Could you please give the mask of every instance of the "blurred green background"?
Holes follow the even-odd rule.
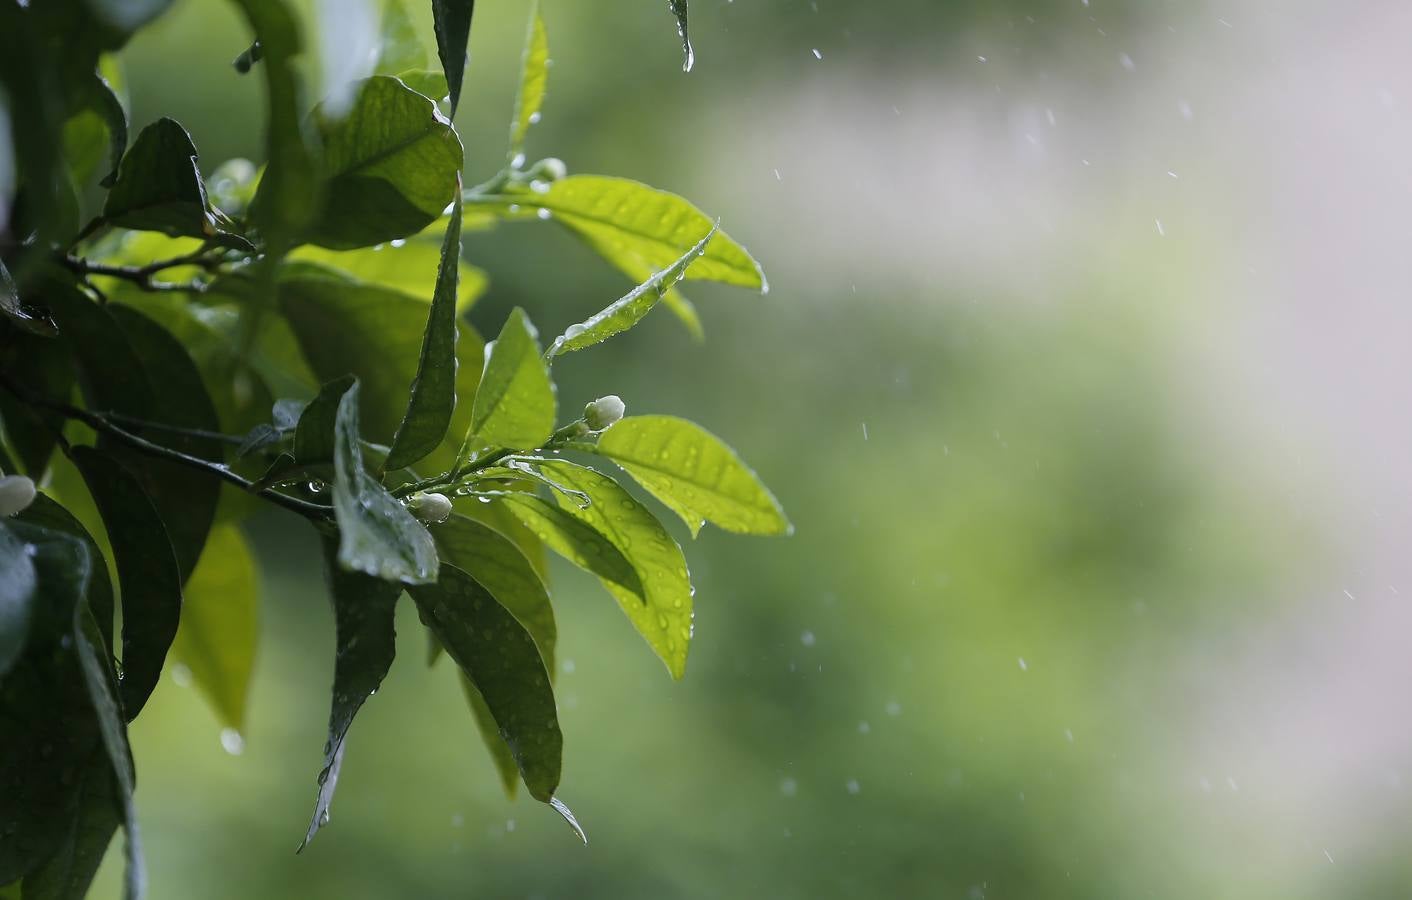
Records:
[[[540,804],[504,800],[449,667],[426,668],[422,630],[403,604],[399,663],[353,729],[330,830],[295,857],[313,803],[332,674],[332,620],[304,533],[277,515],[248,524],[264,562],[259,668],[240,754],[193,691],[168,678],[133,731],[153,898],[607,897],[1280,898],[1412,896],[1411,817],[1401,774],[1410,756],[1402,544],[1409,530],[1406,205],[1411,193],[1406,11],[1398,3],[1178,3],[1060,0],[692,0],[697,68],[685,75],[665,2],[544,2],[554,64],[544,122],[531,133],[530,156],[563,156],[571,171],[629,175],[691,197],[763,260],[773,288],[766,297],[695,287],[709,339],[698,345],[664,312],[602,350],[567,357],[558,368],[564,410],[610,392],[633,411],[685,414],[729,440],[775,490],[798,529],[791,539],[763,541],[708,531],[685,549],[698,585],[695,640],[687,679],[673,684],[590,577],[556,566],[566,768],[561,792],[591,837],[585,848]],[[249,38],[227,4],[183,0],[124,52],[136,126],[169,114],[193,132],[206,172],[226,158],[260,154],[260,84],[229,67]],[[550,334],[606,304],[627,285],[558,230],[532,222],[468,236],[468,254],[493,280],[470,318],[488,334],[519,304]],[[459,122],[472,183],[500,166],[524,27],[525,3],[481,0]],[[99,894],[117,896],[113,851]]]

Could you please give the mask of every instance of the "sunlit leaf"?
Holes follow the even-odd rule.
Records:
[[[335,615],[336,646],[334,680],[324,765],[318,778],[319,789],[314,816],[299,850],[303,849],[329,820],[329,807],[338,781],[347,733],[356,714],[368,697],[375,693],[391,666],[395,653],[394,610],[402,589],[399,585],[348,570],[336,556],[342,553],[328,540],[325,544],[325,570]]]
[[[529,128],[539,121],[547,87],[549,60],[549,51],[545,26],[540,12],[538,0],[531,4],[529,29],[523,54],[521,79],[511,126],[509,154],[512,161],[521,155]]]
[[[306,235],[307,241],[334,249],[350,249],[413,236],[439,217],[455,195],[463,159],[463,148],[453,129],[432,101],[390,76],[375,76],[364,81],[346,115],[333,118],[317,107],[312,118],[323,143],[322,171],[326,186],[322,210]]]
[[[389,469],[399,469],[417,462],[433,452],[446,436],[456,403],[457,337],[456,312],[460,249],[460,204],[459,189],[454,200],[451,221],[444,238],[433,297],[430,307],[416,375],[412,381],[407,409],[395,434],[385,465]]]
[[[732,532],[771,535],[789,533],[792,529],[779,504],[766,487],[725,443],[690,421],[668,416],[627,417],[610,426],[600,437],[594,451],[613,460],[657,498],[679,515],[695,535],[704,520]]]
[[[536,496],[527,494],[498,498],[535,536],[551,549],[579,567],[599,577],[605,584],[634,598],[632,602],[645,604],[645,589],[637,571],[617,545],[590,525]]]
[[[346,569],[371,575],[386,581],[416,584],[435,582],[439,564],[435,546],[425,527],[379,483],[364,470],[359,431],[359,386],[355,381],[344,394],[339,404],[335,430],[333,505],[340,532],[338,563]]]
[[[409,16],[402,0],[381,0],[382,12],[379,31],[381,40],[375,71],[380,74],[396,75],[405,71],[426,69],[428,61],[427,54],[414,22]]]
[[[411,586],[409,591],[417,604],[423,622],[430,628],[483,697],[516,763],[527,788],[536,799],[547,802],[557,788],[560,777],[562,738],[547,670],[532,635],[489,592],[463,571],[446,564],[436,584]]]
[[[685,277],[691,266],[705,255],[712,240],[718,232],[714,226],[692,248],[666,268],[656,273],[626,295],[585,321],[572,326],[551,345],[548,354],[551,358],[558,355],[594,345],[631,328],[644,317],[671,288]]]
[[[509,316],[497,340],[487,346],[485,370],[475,397],[471,422],[471,434],[487,445],[515,448],[535,448],[546,442],[553,432],[557,411],[555,391],[541,353],[536,331],[523,310],[516,308]]]
[[[223,524],[212,531],[204,554],[185,588],[181,620],[170,655],[190,671],[193,682],[205,695],[223,724],[240,732],[244,727],[246,701],[253,669],[256,645],[258,599],[255,561],[239,528]]]
[[[391,243],[345,251],[335,251],[311,245],[300,246],[287,257],[294,262],[307,262],[338,271],[364,284],[394,290],[425,302],[431,301],[435,292],[446,229],[440,225],[450,222],[448,216],[413,238],[397,244]],[[488,278],[484,271],[458,259],[456,310],[464,313],[487,288]]]

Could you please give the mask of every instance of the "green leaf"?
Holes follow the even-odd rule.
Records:
[[[446,436],[456,404],[457,338],[456,311],[460,250],[460,201],[458,188],[453,204],[451,223],[446,232],[442,248],[436,285],[430,307],[416,375],[412,382],[406,411],[396,432],[385,465],[386,469],[400,469],[417,462],[432,453]]]
[[[182,344],[163,327],[132,308],[110,303],[108,309],[134,353],[138,354],[152,396],[161,398],[160,406],[154,408],[160,423],[206,432],[218,432],[221,424],[198,369]],[[221,483],[208,474],[117,447],[104,440],[99,443],[137,476],[167,528],[184,581],[193,572],[215,518]],[[129,428],[155,442],[199,458],[220,461],[224,447],[215,439],[173,434],[169,432],[133,427]]]
[[[527,558],[514,543],[491,528],[462,515],[454,514],[445,522],[432,527],[431,531],[443,562],[466,572],[482,586],[528,630],[539,648],[547,669],[552,673],[554,669],[554,654],[557,632],[553,611],[544,583]]]
[[[325,573],[335,614],[336,636],[335,671],[324,766],[318,778],[319,789],[314,816],[299,850],[303,850],[328,820],[328,811],[337,783],[346,745],[345,740],[354,717],[368,697],[375,693],[389,670],[395,655],[394,606],[402,590],[400,585],[346,570],[341,563],[341,552],[331,540],[325,540]]]
[[[290,253],[288,258],[291,262],[316,264],[326,269],[333,269],[363,284],[390,289],[425,302],[433,300],[440,271],[443,245],[451,217],[444,218],[410,240],[345,251],[335,251],[310,245],[301,246]],[[464,313],[487,288],[488,278],[485,272],[464,262],[458,254],[456,312]]]
[[[258,599],[255,561],[239,528],[231,525],[219,525],[211,532],[204,555],[187,583],[180,623],[171,651],[172,658],[187,667],[195,684],[205,694],[224,726],[242,731],[258,635],[257,620]]]
[[[85,181],[96,166],[103,150],[99,143],[105,143],[109,161],[107,173],[100,183],[105,187],[112,187],[116,181],[120,164],[127,147],[128,129],[127,115],[116,93],[101,73],[95,72],[87,83],[76,91],[76,102],[81,105],[65,125],[64,134],[65,155],[69,158],[80,181]]]
[[[375,71],[379,74],[395,75],[404,71],[425,69],[428,62],[427,54],[414,23],[408,15],[402,0],[383,0],[380,27],[381,41]]]
[[[294,242],[294,236],[301,232],[316,215],[321,187],[315,162],[301,124],[302,117],[299,102],[301,87],[295,61],[302,49],[296,14],[284,0],[233,0],[242,10],[256,35],[264,62],[262,66],[266,87],[267,107],[265,139],[267,166],[252,204],[252,218],[259,229],[271,258],[278,259]]]
[[[137,418],[147,418],[155,403],[142,362],[109,310],[89,300],[71,283],[52,278],[42,285],[42,294],[76,360],[85,399],[91,409],[106,412],[118,412]]]
[[[488,197],[467,196],[467,203],[486,203],[507,211],[509,204],[520,205],[522,218],[538,218],[538,209],[549,209],[553,219],[579,236],[606,260],[637,282],[668,266],[688,250],[715,224],[712,219],[684,198],[631,180],[593,175],[571,175],[553,182],[543,194],[527,188],[513,194]],[[720,233],[690,273],[689,278],[768,291],[762,269],[745,248],[725,233]]]
[[[205,238],[215,235],[216,229],[198,166],[196,149],[185,129],[173,119],[162,118],[143,129],[123,159],[103,210],[104,217],[113,224],[138,230],[158,231],[169,235]]]
[[[318,395],[303,410],[296,426],[293,447],[293,458],[300,466],[333,462],[336,444],[335,429],[340,403],[343,397],[357,380],[349,375],[334,380],[322,386]]]
[[[8,338],[8,344],[0,354],[0,367],[36,394],[51,398],[68,398],[72,393],[77,380],[71,355],[62,342],[16,330]],[[24,472],[38,482],[42,480],[57,441],[57,435],[64,425],[64,418],[56,413],[46,413],[23,403],[7,391],[0,391],[0,420],[3,420],[5,436]]]
[[[111,580],[103,554],[93,536],[70,511],[44,493],[38,493],[30,506],[19,514],[18,520],[55,532],[67,534],[83,542],[92,561],[92,572],[88,583],[87,604],[97,623],[105,644],[111,646],[114,615],[114,594]]]
[[[605,430],[592,451],[612,459],[659,500],[679,515],[695,536],[705,520],[729,531],[748,534],[777,535],[793,531],[777,500],[746,464],[724,442],[692,422],[669,416],[640,416],[624,418]]]
[[[592,503],[584,509],[562,495],[555,495],[563,512],[599,533],[619,550],[637,572],[643,589],[641,595],[625,591],[621,586],[605,581],[605,586],[676,679],[683,676],[692,628],[693,591],[681,549],[653,514],[609,477],[594,470],[559,460],[540,463],[544,473],[563,484],[590,496]]]
[[[21,656],[30,630],[37,585],[36,574],[25,543],[8,530],[0,530],[0,679],[4,676]]]
[[[637,571],[618,547],[592,527],[561,509],[532,494],[504,496],[498,500],[544,544],[577,566],[595,575],[613,590],[619,590],[633,596],[639,605],[645,603],[645,590]]]
[[[432,0],[433,17],[439,57],[448,82],[452,115],[456,112],[462,87],[468,42],[474,7],[474,0]]]
[[[352,373],[360,379],[364,436],[379,443],[390,443],[407,403],[407,387],[415,377],[427,313],[427,303],[401,293],[352,282],[332,272],[303,266],[282,276],[279,285],[280,305],[304,355],[317,378],[327,381]],[[475,395],[482,370],[483,344],[469,324],[458,321],[456,396],[467,399]],[[431,472],[449,469],[471,421],[471,402],[461,402],[455,408],[447,441],[422,464]]]
[[[25,877],[23,884],[23,900],[82,900],[86,896],[113,836],[122,821],[120,814],[122,803],[112,765],[104,748],[94,750],[78,776],[74,791],[72,819],[58,851],[39,868]]]
[[[448,99],[449,89],[444,73],[437,71],[421,69],[411,69],[396,73],[396,77],[414,91],[438,103]]]
[[[655,274],[623,297],[583,322],[572,326],[551,345],[547,356],[552,357],[594,345],[631,328],[645,316],[670,289],[683,279],[691,266],[705,255],[712,240],[719,232],[714,226],[691,249],[665,269]]]
[[[457,512],[489,528],[508,540],[524,555],[544,583],[548,584],[548,562],[544,544],[524,523],[501,504],[493,503],[470,502],[463,504]]]
[[[515,110],[511,125],[509,155],[512,162],[521,157],[526,137],[530,127],[539,121],[543,102],[546,94],[549,62],[547,34],[541,14],[538,0],[534,0],[531,6],[530,23],[523,55],[521,80],[516,100]]]
[[[463,571],[446,564],[436,584],[412,586],[409,590],[423,620],[482,695],[519,769],[528,790],[537,799],[547,803],[557,789],[561,771],[562,739],[549,677],[533,637],[489,592]]]
[[[364,470],[360,443],[358,403],[359,386],[355,380],[340,400],[335,427],[333,505],[340,532],[338,562],[346,569],[371,575],[387,581],[418,585],[433,582],[437,579],[438,563],[435,545],[425,527],[379,483]]]
[[[79,446],[71,449],[71,458],[82,475],[102,517],[117,568],[123,613],[123,675],[119,690],[129,720],[136,717],[157,684],[166,657],[178,627],[182,601],[180,572],[166,528],[151,501],[136,478],[108,455],[89,447]]]
[[[470,435],[491,446],[525,449],[540,447],[553,433],[557,410],[555,392],[546,364],[541,354],[536,331],[523,310],[517,307],[507,319],[498,339],[486,347],[486,364],[473,406]]]
[[[494,716],[474,683],[462,672],[459,679],[474,722],[490,755],[507,797],[512,800],[516,797],[520,778],[519,768],[505,740],[500,734]]]
[[[690,72],[694,65],[694,51],[689,37],[687,0],[669,0],[669,6],[677,21],[679,36],[682,43],[684,56],[683,71]]]
[[[375,76],[363,82],[350,111],[334,120],[317,107],[312,115],[323,146],[322,172],[326,185],[324,205],[306,236],[307,241],[333,249],[350,249],[414,235],[438,218],[455,195],[463,159],[463,147],[451,126],[432,101],[390,76]]]

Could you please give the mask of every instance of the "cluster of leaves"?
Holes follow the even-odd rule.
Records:
[[[126,830],[127,897],[141,896],[145,881],[133,799],[135,772],[126,734],[171,660],[179,661],[230,729],[241,729],[255,641],[256,568],[239,523],[266,503],[303,517],[318,531],[335,618],[337,647],[329,731],[309,841],[326,821],[351,723],[394,660],[394,605],[407,592],[439,653],[451,657],[507,792],[519,784],[575,822],[558,798],[562,742],[552,688],[556,631],[544,574],[547,548],[596,576],[675,678],[685,671],[694,595],[681,549],[651,509],[618,483],[620,470],[684,520],[694,536],[706,521],[736,533],[781,534],[791,528],[773,497],[730,449],[701,427],[669,416],[625,416],[621,400],[605,396],[562,425],[550,368],[557,356],[591,347],[633,326],[660,302],[698,332],[699,320],[678,284],[692,278],[765,290],[763,274],[749,254],[685,199],[628,180],[568,174],[556,158],[528,165],[522,148],[545,98],[549,45],[537,9],[532,17],[506,167],[478,187],[462,188],[463,147],[450,119],[460,97],[472,2],[433,0],[440,71],[433,69],[398,0],[385,0],[377,71],[357,86],[347,107],[302,109],[301,33],[286,0],[234,0],[257,38],[235,67],[263,78],[267,102],[265,166],[234,159],[204,176],[191,136],[171,118],[148,124],[130,142],[117,51],[167,0],[0,0],[0,120],[12,123],[14,166],[0,165],[0,766],[0,896],[83,897],[116,829]],[[558,222],[638,285],[543,346],[526,312],[516,308],[492,342],[483,342],[461,315],[486,287],[485,275],[461,259],[461,232],[518,220]],[[672,0],[687,53],[685,2]]]

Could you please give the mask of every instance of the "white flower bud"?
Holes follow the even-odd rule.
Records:
[[[6,517],[19,513],[28,507],[33,501],[36,495],[36,489],[33,481],[28,477],[20,475],[13,475],[0,478],[0,517]]]
[[[407,503],[407,507],[418,520],[428,524],[439,524],[446,521],[450,516],[453,509],[451,500],[443,494],[439,493],[418,492],[410,497]]]
[[[567,167],[563,160],[551,157],[539,161],[530,172],[531,176],[549,182],[554,182],[567,176]]]
[[[589,428],[594,431],[602,431],[620,420],[625,415],[625,404],[617,395],[609,395],[588,403],[584,410],[584,419]]]

